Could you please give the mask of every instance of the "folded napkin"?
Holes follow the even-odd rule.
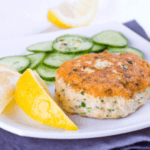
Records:
[[[130,150],[137,149],[146,150],[150,149],[150,128],[145,129],[129,133],[118,135],[108,137],[98,138],[88,139],[68,140],[63,140],[43,139],[24,137],[22,137],[8,132],[2,129],[0,129],[0,150],[107,150],[111,149],[118,150]],[[149,39],[145,32],[142,28],[135,20],[123,24],[133,30],[146,39],[149,40]]]

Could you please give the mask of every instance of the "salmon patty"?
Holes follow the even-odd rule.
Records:
[[[147,61],[137,55],[130,53],[123,53],[119,55],[111,54],[107,52],[96,54],[86,54],[80,57],[63,63],[56,73],[56,80],[55,84],[56,88],[56,99],[63,102],[63,107],[67,112],[72,113],[78,114],[82,116],[85,116],[97,118],[119,118],[127,116],[131,113],[135,112],[135,110],[146,103],[150,96],[150,66]]]

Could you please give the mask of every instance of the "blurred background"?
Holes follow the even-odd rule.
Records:
[[[150,14],[150,0],[68,0],[66,3],[66,0],[12,0],[14,1],[8,0],[0,0],[0,40],[10,39],[20,37],[54,31],[59,30],[63,30],[65,25],[69,25],[69,27],[74,27],[98,24],[111,21],[117,21],[121,23],[127,22],[134,19],[144,28],[150,38],[150,20],[149,22]],[[56,26],[56,22],[59,22],[62,18],[61,24],[63,21],[63,28]],[[55,22],[54,25],[50,22]],[[51,12],[49,15],[49,10]],[[79,13],[76,12],[79,10]],[[89,20],[89,18],[93,18]]]

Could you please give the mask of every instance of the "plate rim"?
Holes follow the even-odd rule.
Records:
[[[71,132],[66,131],[62,133],[50,133],[52,134],[47,133],[46,136],[45,136],[41,134],[37,136],[35,133],[35,131],[29,131],[21,130],[20,127],[18,128],[15,127],[7,124],[6,123],[1,121],[1,116],[0,119],[0,127],[5,130],[10,132],[21,136],[38,138],[53,139],[85,139],[90,138],[103,137],[117,135],[131,132],[135,131],[149,127],[150,127],[150,121],[148,121],[136,124],[135,126],[135,124],[125,127],[124,127],[117,129],[110,129],[106,131],[104,132],[106,133],[101,134],[101,131],[95,132],[97,131],[92,132],[88,132],[84,133],[76,131],[71,131]],[[107,22],[100,24],[88,25],[90,26],[75,28],[67,29],[67,31],[77,30],[83,28],[88,28],[94,26],[102,25],[107,24],[115,24],[120,25],[127,29],[131,32],[135,34],[141,38],[150,45],[150,42],[149,42],[144,38],[129,28],[125,26],[125,25],[115,21],[110,21],[112,22]],[[60,33],[65,31],[63,30],[59,31],[55,31],[47,33],[44,33],[33,35],[28,36],[24,37],[11,39],[5,40],[1,40],[3,43],[3,41],[7,42],[11,41],[22,40],[24,39],[25,40],[29,38],[33,38],[39,36],[39,37],[42,36],[50,35],[52,33]],[[72,134],[76,133],[74,138]],[[18,126],[22,126],[20,125],[18,124]],[[64,133],[66,134],[64,137]],[[43,131],[42,132],[43,134]]]
[[[27,137],[39,138],[46,139],[68,139],[66,140],[73,139],[83,139],[96,138],[100,137],[99,138],[105,137],[118,135],[133,132],[139,130],[144,129],[150,126],[150,121],[149,121],[135,125],[127,126],[128,127],[123,127],[118,129],[108,130],[103,134],[102,135],[99,130],[99,132],[93,132],[81,133],[77,133],[78,131],[66,131],[65,129],[65,138],[62,133],[51,133],[51,135],[48,133],[47,132],[45,137],[45,134],[43,137],[42,133],[40,136],[35,135],[38,133],[34,131],[27,131],[19,129],[17,129],[14,127],[0,121],[0,126],[2,129],[20,136]],[[76,132],[76,134],[74,138],[72,135],[75,132]],[[131,130],[132,127],[132,132]],[[19,126],[21,126],[20,124]]]

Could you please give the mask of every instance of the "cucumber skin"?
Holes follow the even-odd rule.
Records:
[[[27,51],[36,53],[40,52],[38,53],[49,53],[54,52],[54,49],[50,51],[43,51],[37,50],[39,51],[33,50],[31,51],[27,49]]]
[[[53,77],[45,77],[41,76],[38,70],[38,66],[35,70],[42,79],[48,81],[54,81],[55,80],[55,76]],[[43,65],[47,67],[47,66],[41,63],[41,65]],[[47,68],[53,69],[55,68],[51,68],[49,67]]]
[[[24,55],[15,55],[15,56],[8,56],[8,57],[3,57],[3,58],[0,58],[0,60],[5,58],[9,58],[9,57],[26,57],[28,60],[29,61],[29,64],[23,69],[19,71],[17,69],[16,71],[17,71],[22,74],[26,69],[28,69],[31,64],[31,62],[30,59],[27,56],[24,56]],[[13,68],[12,68],[13,69]],[[15,69],[14,69],[15,70]]]
[[[130,47],[119,47],[122,48],[130,48],[135,50],[139,52],[141,55],[141,56],[139,57],[144,58],[144,56],[143,52],[135,48],[128,46]],[[109,51],[108,52],[110,51],[111,53],[111,47],[110,47],[106,47],[109,49],[105,49]],[[113,48],[119,48],[117,47],[112,47]],[[124,53],[128,53],[126,52],[121,52]],[[115,53],[113,49],[114,55]],[[131,52],[131,53],[135,54],[132,52]],[[118,53],[117,52],[117,54],[118,54]],[[120,53],[119,52],[119,54],[120,54]],[[136,53],[136,55],[137,55],[137,54]],[[139,55],[138,54],[138,56],[139,56]]]
[[[55,80],[53,81],[43,80],[48,86],[51,85],[55,84]]]
[[[29,62],[28,66],[22,70],[17,72],[22,73],[24,72],[24,71],[30,67],[31,63],[30,59],[26,56],[22,56],[28,58]],[[20,56],[19,55],[19,57],[20,57]]]
[[[94,52],[94,51],[91,53],[100,53],[104,51],[105,49],[97,51]]]
[[[37,65],[34,66],[35,67],[29,68],[33,70],[33,69],[36,69],[44,60],[46,58],[46,53],[44,53],[45,55],[42,60]],[[31,55],[34,55],[35,54],[38,53],[37,51],[36,53],[30,54],[29,55],[26,55],[27,57]],[[30,65],[31,65],[31,61],[30,61]],[[39,52],[39,53],[41,53]],[[43,52],[42,52],[43,53]],[[30,58],[29,58],[30,59]]]
[[[119,48],[128,46],[129,43],[127,38],[126,37],[122,35],[122,33],[116,31],[110,30],[104,30],[107,31],[111,31],[119,33],[122,37],[126,40],[127,44],[122,46],[110,45],[103,43],[99,43],[93,40],[95,42],[95,43],[103,45],[108,46]],[[101,32],[96,34],[91,38],[93,39],[93,37],[103,32],[105,31],[103,31]]]
[[[55,69],[57,69],[61,66],[56,66],[48,65],[43,62],[44,65],[50,68]]]
[[[25,71],[26,71],[26,68],[27,70],[30,66],[31,64],[31,60],[29,64],[24,70],[20,71],[17,72],[22,73]]]
[[[93,44],[93,46],[92,47],[88,49],[84,51],[79,50],[79,51],[74,52],[70,52],[58,51],[58,50],[54,48],[54,44],[57,43],[57,38],[53,41],[52,46],[53,50],[59,52],[59,53],[68,54],[89,54],[90,53],[92,48],[94,46],[94,43],[92,39],[88,37],[79,35],[66,34],[68,35],[63,35],[58,37],[58,38],[63,37],[76,36],[86,38],[90,40]]]
[[[54,66],[46,64],[43,62],[44,65],[50,68],[55,69],[57,69],[61,66]]]
[[[92,50],[91,48],[91,53],[99,53],[106,49],[107,47],[107,45],[103,45],[104,47],[104,48],[97,50]],[[96,42],[96,44],[97,44],[97,43]],[[93,45],[93,47],[94,47],[94,46]]]
[[[37,69],[36,70],[36,71],[43,80],[50,81],[55,81],[55,77],[48,78],[46,77],[41,76]]]
[[[42,52],[46,53],[49,52],[47,53],[52,52],[54,51],[53,47],[51,50],[44,50],[46,51],[40,50],[30,50],[29,48],[30,46],[42,43],[46,43],[45,42],[41,42],[39,43],[33,44],[27,47],[26,50],[30,52]],[[48,40],[47,42],[49,42]],[[53,42],[52,41],[52,43],[53,43]]]
[[[64,54],[64,53],[59,53],[59,52],[53,53],[49,55],[53,55],[55,57],[55,54],[57,55],[58,54],[59,55],[60,54],[60,55],[67,55],[67,56],[71,56],[71,59],[65,61],[68,61],[74,59],[74,58],[77,54],[76,55],[71,53],[71,54],[66,54],[66,53]],[[53,66],[54,65],[48,64],[45,61],[47,57],[49,57],[49,56],[46,56],[44,61],[43,61],[43,63],[45,66],[56,69],[59,68],[61,65],[60,66],[57,65],[57,66],[55,65]],[[61,57],[64,57],[64,56],[61,56]],[[62,64],[63,62],[61,63]],[[54,54],[54,55],[53,54]],[[52,56],[51,56],[52,57]],[[50,58],[49,59],[50,59]]]
[[[39,75],[43,80],[48,81],[55,81],[55,77],[49,78],[43,77]],[[37,70],[36,70],[38,74],[39,74]]]

